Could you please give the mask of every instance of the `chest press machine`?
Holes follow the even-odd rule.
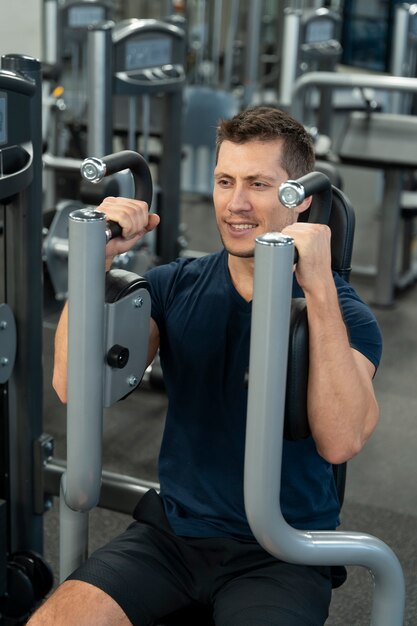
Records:
[[[277,233],[269,233],[257,239],[255,255],[255,279],[252,320],[244,485],[245,504],[249,523],[259,543],[278,558],[295,563],[326,565],[361,565],[372,571],[375,586],[371,626],[402,626],[405,596],[403,573],[398,559],[388,546],[373,536],[353,532],[301,531],[290,527],[283,518],[279,503],[282,450],[282,438],[299,439],[309,434],[306,410],[306,393],[291,394],[291,389],[306,384],[308,368],[307,327],[305,304],[295,301],[291,304],[294,240]],[[104,214],[86,209],[70,214],[68,404],[68,460],[61,486],[61,579],[65,578],[87,555],[87,512],[98,503],[101,483],[101,438],[102,408],[115,402],[137,386],[144,371],[150,308],[150,297],[144,280],[129,272],[111,270],[106,279],[113,283],[114,305],[105,304],[103,271],[105,255],[106,223]],[[309,220],[328,222],[332,230],[332,264],[341,276],[348,280],[354,227],[354,214],[345,196],[322,173],[314,172],[298,180],[285,182],[280,191],[281,203],[296,207],[307,196],[314,195]],[[87,158],[81,170],[85,179],[94,180],[122,168],[131,167],[136,171],[137,189],[143,189],[142,175],[148,176],[144,162],[138,154],[129,151],[100,160]],[[210,616],[187,612],[167,619],[160,623],[169,626],[211,622]],[[291,368],[291,354],[301,348],[307,372],[296,373]],[[345,476],[343,466],[337,466],[334,475],[342,502]],[[102,341],[104,328],[108,331],[104,348]],[[142,354],[132,357],[137,349]]]

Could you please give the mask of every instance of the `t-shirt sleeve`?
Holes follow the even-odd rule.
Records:
[[[344,321],[346,325],[351,347],[357,350],[370,360],[376,368],[378,368],[382,353],[382,335],[378,323],[374,314],[367,304],[364,303],[352,287],[340,279],[336,281],[340,305]]]
[[[190,263],[192,259],[186,258],[182,258],[165,265],[157,266],[147,271],[144,276],[148,282],[151,296],[151,317],[156,323],[161,334],[165,330],[165,325],[166,311],[175,296],[176,283],[180,278],[184,267]]]
[[[144,276],[148,282],[150,290],[151,300],[151,317],[156,323],[160,332],[163,330],[164,324],[164,311],[167,294],[175,269],[169,265],[158,266],[151,269],[144,274]]]

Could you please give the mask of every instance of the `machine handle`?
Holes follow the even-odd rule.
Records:
[[[315,197],[311,206],[308,221],[313,223],[328,224],[330,215],[332,199],[332,189],[330,180],[326,175],[320,172],[312,172],[303,176],[296,180],[289,180],[281,184],[279,188],[279,198],[283,205],[289,208],[294,208],[302,203],[309,196],[314,195]]]
[[[106,243],[108,243],[111,239],[122,236],[122,228],[119,223],[116,222],[112,220],[108,220],[106,224],[106,232],[105,230],[106,238]]]
[[[101,159],[96,157],[89,157],[84,160],[81,165],[81,174],[84,179],[93,183],[98,183],[105,177],[116,173],[126,169],[130,169],[135,182],[135,195],[136,199],[144,201],[151,207],[153,192],[153,186],[152,179],[149,167],[145,159],[137,152],[130,150],[125,150],[105,156]]]

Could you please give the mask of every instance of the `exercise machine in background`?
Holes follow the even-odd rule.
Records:
[[[3,619],[23,620],[52,588],[52,572],[43,558],[43,514],[51,502],[45,495],[43,487],[43,469],[47,459],[52,453],[51,440],[43,435],[42,374],[42,194],[41,65],[37,60],[17,55],[2,56],[0,75],[0,215],[2,231],[0,241],[0,470],[0,612]]]

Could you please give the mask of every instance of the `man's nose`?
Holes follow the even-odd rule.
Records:
[[[233,212],[240,211],[245,211],[250,210],[251,206],[248,194],[245,189],[237,185],[233,190],[233,192],[228,204],[228,209]]]

